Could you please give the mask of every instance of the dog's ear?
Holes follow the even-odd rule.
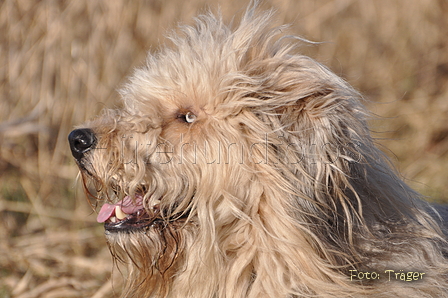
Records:
[[[276,72],[271,72],[270,79],[265,81],[264,88],[258,95],[264,106],[254,109],[260,120],[270,126],[268,129],[276,134],[278,143],[270,142],[278,159],[278,163],[287,168],[287,172],[296,177],[289,181],[302,196],[309,198],[328,211],[327,214],[344,214],[345,218],[351,218],[351,222],[367,220],[362,209],[368,207],[371,218],[400,218],[408,209],[404,207],[407,201],[402,202],[397,198],[414,198],[419,197],[396,174],[389,160],[376,145],[370,133],[367,121],[370,115],[364,106],[362,98],[348,83],[314,60],[303,56],[290,56],[283,63],[276,66]]]
[[[373,169],[380,171],[383,166],[381,153],[374,145],[367,124],[368,113],[362,103],[361,96],[349,84],[326,68],[310,58],[299,55],[290,55],[279,59],[271,59],[269,64],[263,68],[259,67],[253,73],[253,77],[263,78],[259,89],[251,95],[256,106],[251,110],[269,132],[271,153],[276,155],[270,159],[285,168],[284,173],[289,172],[290,181],[302,197],[306,197],[328,210],[327,214],[337,214],[342,209],[354,216],[359,213],[356,207],[362,205],[359,201],[363,183],[368,183],[367,173]]]
[[[266,129],[276,133],[286,146],[284,150],[290,151],[294,148],[304,158],[311,164],[321,163],[336,166],[336,159],[346,162],[352,162],[359,161],[360,155],[357,149],[362,142],[369,142],[364,146],[372,146],[370,134],[367,124],[367,113],[361,101],[361,96],[343,80],[326,68],[310,58],[298,55],[294,56],[290,55],[281,59],[272,59],[270,64],[263,69],[259,67],[253,68],[252,77],[263,78],[257,91],[250,95],[256,105],[252,110],[255,115],[268,127]]]

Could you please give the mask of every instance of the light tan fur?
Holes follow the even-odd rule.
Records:
[[[123,108],[107,111],[85,125],[95,133],[97,144],[79,162],[86,190],[96,187],[98,201],[117,202],[125,196],[144,195],[144,204],[150,214],[150,206],[160,198],[159,220],[139,231],[105,232],[113,256],[130,267],[122,297],[234,298],[247,297],[448,297],[446,242],[440,227],[427,211],[430,207],[400,179],[372,139],[366,122],[369,116],[358,93],[344,81],[318,62],[297,53],[297,45],[304,41],[286,34],[287,27],[272,27],[272,12],[258,13],[256,7],[250,7],[236,26],[228,26],[211,13],[198,18],[194,27],[186,26],[170,38],[173,44],[149,55],[145,66],[137,69],[121,92]],[[404,281],[387,278],[386,270],[425,273],[420,280]],[[380,273],[380,280],[361,280],[350,276],[361,271]]]

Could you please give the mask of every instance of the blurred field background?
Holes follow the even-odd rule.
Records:
[[[97,114],[103,108],[119,104],[117,90],[134,67],[143,63],[146,50],[156,51],[167,30],[174,29],[178,23],[191,24],[194,16],[210,7],[215,12],[220,5],[225,19],[238,18],[248,1],[162,0],[135,1],[55,0],[2,0],[0,4],[0,297],[115,297],[120,288],[121,273],[113,268],[103,235],[103,227],[95,222],[95,215],[88,205],[76,177],[78,171],[71,157],[66,138],[72,128]],[[380,143],[412,186],[426,195],[433,201],[448,202],[448,4],[445,0],[386,0],[366,1],[344,0],[266,0],[262,6],[278,9],[278,23],[292,23],[292,32],[313,41],[325,42],[319,45],[303,45],[302,51],[327,65],[364,94],[372,111],[382,118],[371,122]]]

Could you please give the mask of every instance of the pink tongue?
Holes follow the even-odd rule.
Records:
[[[97,218],[97,222],[102,223],[109,219],[111,217],[115,215],[115,208],[116,206],[120,206],[123,212],[127,214],[131,214],[136,212],[141,209],[143,209],[142,202],[142,197],[138,195],[135,198],[135,203],[131,197],[127,196],[121,201],[115,204],[111,204],[105,203],[101,208],[98,214]]]

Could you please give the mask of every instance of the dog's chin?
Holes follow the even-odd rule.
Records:
[[[106,240],[110,251],[118,267],[122,265],[128,266],[134,277],[128,280],[124,291],[127,297],[144,297],[149,296],[145,289],[155,292],[164,293],[167,289],[171,279],[183,265],[185,247],[193,244],[197,230],[195,221],[190,218],[190,213],[173,216],[169,216],[169,211],[157,209],[155,210],[142,208],[120,220],[114,213],[104,223]]]

